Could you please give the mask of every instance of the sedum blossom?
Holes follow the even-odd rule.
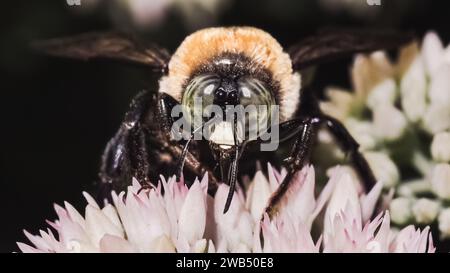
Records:
[[[90,195],[84,193],[87,203],[84,216],[66,202],[63,207],[55,205],[55,210],[59,219],[48,223],[52,229],[41,230],[37,236],[25,231],[30,244],[18,243],[19,249],[23,252],[216,252],[435,252],[428,226],[422,230],[409,226],[396,233],[391,230],[389,211],[377,212],[377,216],[373,217],[383,184],[379,183],[366,195],[359,190],[353,176],[346,168],[337,167],[330,171],[330,178],[325,187],[317,192],[315,178],[315,169],[308,165],[296,174],[288,191],[274,215],[270,217],[264,212],[270,198],[287,173],[283,170],[279,172],[269,165],[266,177],[261,170],[257,172],[249,185],[236,191],[229,211],[223,215],[223,206],[227,198],[228,186],[224,184],[220,185],[214,197],[207,195],[208,182],[206,174],[202,180],[195,180],[189,189],[183,181],[177,182],[174,177],[166,179],[162,176],[157,186],[145,191],[139,191],[140,187],[136,180],[124,191],[117,194],[112,192],[112,203],[105,203],[102,208]],[[312,236],[314,230],[318,231],[319,237]]]
[[[411,223],[436,225],[440,229],[441,238],[448,238],[447,224],[439,224],[447,219],[442,211],[447,210],[450,194],[450,45],[445,47],[436,33],[431,31],[425,34],[421,43],[415,42],[402,48],[396,61],[390,60],[385,52],[380,51],[366,55],[360,54],[356,55],[351,70],[351,77],[354,91],[330,88],[325,93],[328,100],[321,104],[321,110],[341,120],[360,144],[360,149],[366,157],[377,179],[383,182],[386,190],[395,188],[395,196],[390,205],[392,221],[401,227]],[[332,163],[328,158],[327,165],[342,164],[344,157],[336,157]],[[327,143],[324,147],[329,149],[334,146]]]

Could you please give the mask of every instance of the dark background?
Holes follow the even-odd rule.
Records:
[[[100,154],[106,143],[116,130],[132,96],[142,89],[157,81],[145,71],[102,61],[89,63],[50,58],[37,54],[29,49],[29,42],[38,39],[55,37],[95,30],[104,30],[130,27],[113,21],[107,8],[100,7],[89,13],[78,12],[76,7],[69,7],[65,0],[42,1],[7,1],[2,4],[0,14],[0,174],[0,252],[17,251],[15,241],[26,241],[21,229],[26,229],[33,233],[46,226],[44,219],[55,219],[52,204],[67,200],[81,210],[85,204],[80,191],[92,191],[96,180]],[[382,6],[369,7],[367,14],[353,14],[347,11],[335,12],[323,9],[316,1],[296,1],[242,0],[230,2],[230,6],[224,10],[213,25],[251,25],[267,30],[285,46],[290,44],[324,26],[388,27],[403,30],[414,30],[420,38],[426,30],[435,29],[446,43],[450,41],[449,8],[445,6],[446,1],[436,1],[382,0]],[[164,23],[152,30],[138,32],[143,39],[154,41],[172,51],[192,29],[186,26],[176,13],[170,13]],[[324,84],[348,85],[348,60],[321,68],[318,81]]]

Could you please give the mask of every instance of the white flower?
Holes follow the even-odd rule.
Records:
[[[423,61],[416,43],[414,43],[409,46],[404,48],[401,53],[401,57],[400,70],[406,70],[399,73],[402,73],[400,85],[401,101],[401,105],[405,114],[411,122],[417,122],[422,118],[427,106],[426,100],[427,82]]]
[[[371,150],[375,148],[377,144],[377,138],[375,132],[374,123],[370,122],[358,120],[354,118],[349,117],[345,122],[346,127],[358,143],[360,145],[359,149],[362,151]]]
[[[450,238],[450,208],[446,208],[440,212],[438,219],[439,223],[439,228],[441,236],[442,239]]]
[[[434,160],[440,162],[449,162],[450,160],[450,133],[448,132],[442,132],[435,135],[434,134],[433,140],[431,146],[431,153],[433,157]]]
[[[226,7],[228,1],[224,0],[118,0],[112,1],[108,0],[107,2],[117,14],[115,17],[116,21],[122,19],[123,15],[119,16],[120,12],[124,10],[127,12],[132,22],[136,27],[153,27],[157,26],[167,17],[169,9],[179,12],[186,24],[190,27],[196,27],[199,25],[204,25],[213,21],[220,11]]]
[[[442,63],[443,59],[444,50],[443,45],[440,39],[436,33],[430,30],[425,36],[423,40],[422,47],[422,53],[427,71],[429,75],[433,75]]]
[[[350,179],[350,175],[343,173],[337,173],[335,177],[337,180],[335,188],[325,214],[324,239],[324,252],[410,252],[435,252],[432,241],[429,235],[429,227],[425,228],[423,231],[417,230],[412,226],[402,231],[396,236],[390,229],[390,221],[389,212],[381,213],[371,221],[368,212],[373,212],[373,209],[367,209],[373,206],[378,197],[381,192],[381,183],[378,183],[367,196],[358,197],[354,184]]]
[[[389,210],[391,214],[391,218],[393,222],[399,225],[403,225],[407,223],[412,219],[411,200],[408,198],[403,197],[399,197],[392,200],[389,207]]]
[[[397,167],[395,164],[385,153],[368,151],[363,153],[368,162],[375,176],[378,180],[383,182],[384,186],[388,188],[396,185],[399,181],[400,175]]]
[[[440,209],[440,205],[439,202],[435,201],[425,198],[421,198],[417,200],[416,200],[412,207],[412,211],[414,216],[417,223],[422,224],[429,224],[433,222],[436,218],[438,214]]]
[[[223,209],[225,204],[229,189],[228,185],[222,184],[219,187],[215,196],[214,207],[214,216],[217,229],[217,245],[218,252],[237,252],[238,250],[243,248],[250,249],[253,241],[253,232],[255,220],[253,218],[251,214],[245,207],[242,192],[238,192],[234,194],[233,200],[227,213],[223,215]]]
[[[387,141],[393,141],[398,139],[404,134],[407,127],[407,120],[403,113],[394,106],[390,104],[382,104],[373,109],[374,113],[374,127],[376,136]]]
[[[386,189],[395,190],[396,197],[390,206],[393,222],[399,225],[410,223],[434,223],[441,206],[445,209],[450,199],[450,120],[450,44],[445,49],[443,44],[435,32],[428,32],[421,43],[414,42],[401,49],[397,62],[391,63],[383,51],[365,55],[357,55],[354,60],[351,75],[353,91],[340,91],[336,88],[328,89],[325,94],[329,100],[320,104],[322,111],[342,121],[356,140],[361,144],[360,148],[367,160],[377,179],[383,182]],[[326,162],[319,157],[321,164],[327,164],[325,168],[346,162],[342,158],[328,157]],[[321,145],[321,153],[328,154],[335,153],[329,145]],[[420,199],[425,195],[429,199]]]
[[[441,163],[442,164],[438,164],[434,167],[432,171],[430,180],[432,187],[433,192],[439,197],[443,199],[450,199],[450,166],[449,164]]]
[[[423,179],[417,179],[419,180],[405,181],[401,184],[398,187],[397,192],[399,196],[408,197],[413,197],[416,195],[425,194],[430,192],[431,190],[431,186],[429,182]]]
[[[378,105],[393,105],[395,101],[397,93],[396,88],[396,84],[393,78],[387,78],[378,84],[372,89],[368,95],[366,103],[369,108],[373,110],[377,109]]]
[[[19,243],[21,250],[25,252],[33,252],[37,251],[48,252],[173,252],[177,251],[186,252],[197,251],[204,252],[206,245],[203,236],[205,225],[207,175],[201,182],[195,181],[189,190],[183,183],[177,183],[173,177],[166,182],[163,178],[158,188],[151,190],[147,193],[142,192],[138,193],[140,186],[135,180],[126,193],[122,192],[118,195],[113,193],[114,206],[107,204],[102,210],[90,195],[84,194],[88,202],[84,219],[70,204],[65,203],[65,209],[56,205],[55,209],[59,219],[50,225],[58,232],[58,240],[50,230],[40,232],[40,236],[34,236],[25,231],[25,233],[36,248]],[[161,194],[161,184],[164,188],[165,194]],[[204,245],[200,249],[199,245]]]
[[[391,252],[402,253],[406,252],[411,253],[435,252],[435,249],[431,235],[429,232],[429,227],[425,227],[421,232],[418,228],[417,231],[414,226],[410,225],[398,232],[396,236],[389,247]]]
[[[344,252],[353,251],[372,252],[411,251],[430,252],[435,250],[428,238],[428,228],[421,231],[411,227],[398,238],[390,230],[388,213],[370,220],[383,186],[379,182],[367,195],[358,193],[357,184],[345,168],[338,167],[333,170],[329,181],[316,198],[315,189],[315,172],[311,166],[307,166],[297,173],[291,183],[287,193],[271,219],[262,213],[271,196],[286,175],[285,171],[279,173],[269,165],[268,170],[268,179],[260,173],[256,174],[247,191],[247,203],[242,189],[236,190],[229,212],[222,214],[229,187],[225,184],[220,185],[214,198],[207,195],[207,175],[200,181],[196,180],[190,188],[172,178],[166,181],[162,176],[158,186],[147,191],[139,192],[139,185],[135,180],[127,191],[117,194],[113,193],[114,204],[106,204],[102,209],[87,193],[85,196],[88,202],[84,218],[67,202],[64,208],[56,206],[58,220],[49,223],[58,233],[57,238],[51,230],[41,231],[38,236],[25,232],[32,245],[17,243],[22,252],[321,252]],[[311,231],[312,224],[329,200],[325,215],[323,232],[319,238],[313,238]]]

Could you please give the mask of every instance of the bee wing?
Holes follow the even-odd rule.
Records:
[[[91,33],[87,33],[74,36],[37,41],[32,44],[32,47],[40,51],[53,56],[72,58],[86,60],[97,58],[102,59],[110,59],[118,61],[122,61],[134,64],[142,65],[156,71],[166,72],[170,55],[167,50],[158,47],[154,45],[145,46],[123,34],[112,32],[108,32],[102,33],[95,32]]]
[[[338,30],[329,29],[319,32],[314,36],[308,37],[292,47],[288,51],[292,60],[294,70],[299,70],[314,65],[340,58],[356,53],[369,52],[384,49],[390,49],[401,46],[413,40],[414,36],[410,33],[400,33],[392,31],[354,30]]]

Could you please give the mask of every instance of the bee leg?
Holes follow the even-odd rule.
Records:
[[[327,128],[331,133],[339,144],[341,148],[349,157],[361,180],[363,181],[366,191],[370,190],[376,183],[376,179],[367,161],[359,150],[359,145],[355,139],[351,135],[342,123],[336,119],[332,117],[322,114],[320,117],[322,123],[326,125]]]
[[[291,120],[284,123],[280,124],[280,133],[288,131],[294,131],[294,134],[297,138],[286,161],[287,165],[287,174],[274,194],[273,194],[265,211],[271,219],[274,216],[283,197],[287,191],[292,180],[296,172],[302,169],[309,159],[310,152],[314,141],[315,136],[320,120],[316,118],[310,118],[306,118]]]
[[[102,156],[99,176],[101,181],[100,188],[99,197],[108,197],[112,189],[121,190],[130,184],[131,178],[136,178],[144,187],[148,187],[150,184],[148,177],[149,166],[148,161],[148,153],[147,146],[145,141],[146,137],[146,131],[143,124],[146,115],[148,111],[148,104],[151,100],[151,94],[147,91],[142,91],[133,100],[131,104],[130,109],[126,114],[124,119],[119,129],[115,135],[108,143]]]

